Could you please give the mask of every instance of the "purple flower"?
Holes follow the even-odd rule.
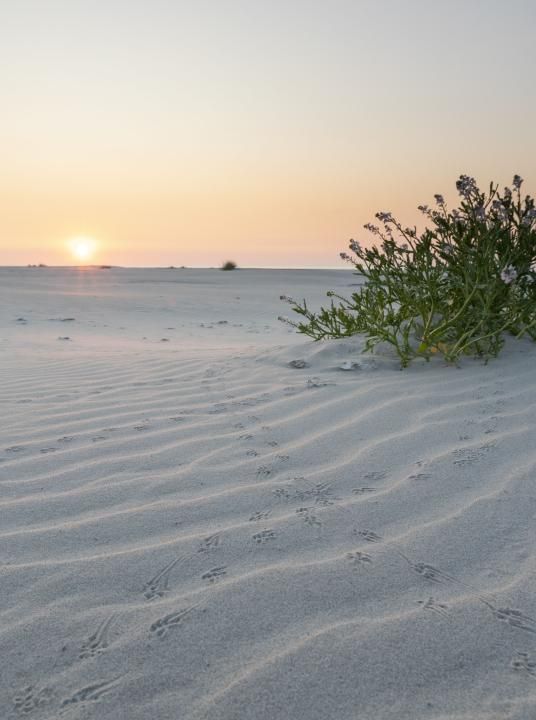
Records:
[[[508,218],[508,213],[506,208],[502,202],[498,200],[493,200],[492,204],[492,208],[494,212],[500,219],[505,220]]]
[[[378,227],[370,223],[364,224],[364,228],[373,234],[377,235],[380,232]]]
[[[515,268],[511,265],[505,268],[501,271],[500,276],[501,280],[506,284],[510,284],[517,279],[518,274]]]
[[[527,211],[522,220],[522,225],[525,226],[531,226],[533,221],[536,220],[536,208],[532,208]]]
[[[391,212],[387,212],[383,211],[385,212],[380,212],[376,213],[375,217],[380,220],[380,222],[386,223],[394,221],[393,220]]]
[[[523,184],[523,180],[518,174],[514,175],[514,176],[512,184],[515,189],[518,190],[520,189],[522,182]]]
[[[459,179],[456,183],[456,187],[460,195],[466,199],[470,199],[471,195],[478,193],[478,189],[474,178],[470,177],[466,175],[461,175]]]
[[[475,208],[475,216],[477,219],[482,221],[486,219],[486,216],[485,209],[483,206],[479,206]]]
[[[349,246],[352,251],[357,254],[358,253],[362,252],[361,244],[357,241],[352,239],[350,242]]]
[[[440,194],[435,194],[434,197],[436,201],[437,205],[441,206],[439,207],[444,207],[445,203],[444,197]]]

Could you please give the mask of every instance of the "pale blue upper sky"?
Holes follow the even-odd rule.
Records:
[[[92,235],[99,243],[99,261],[127,264],[216,264],[230,255],[243,265],[333,266],[350,236],[365,237],[360,230],[379,208],[393,210],[406,224],[416,221],[415,207],[440,192],[452,198],[457,175],[468,172],[486,185],[492,178],[504,184],[516,172],[527,178],[527,189],[536,187],[536,102],[534,74],[536,67],[536,0],[452,0],[442,3],[431,0],[232,1],[108,0],[3,0],[0,27],[0,152],[2,159],[0,186],[0,264],[34,262],[70,262],[64,245],[72,235]]]

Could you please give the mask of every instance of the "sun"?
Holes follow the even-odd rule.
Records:
[[[94,238],[82,236],[72,238],[68,243],[69,248],[73,256],[78,260],[82,262],[90,260],[95,251],[97,243]]]

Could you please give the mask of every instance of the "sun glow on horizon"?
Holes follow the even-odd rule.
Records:
[[[77,236],[68,241],[68,245],[71,253],[78,260],[84,262],[90,260],[95,251],[97,244],[93,237]]]

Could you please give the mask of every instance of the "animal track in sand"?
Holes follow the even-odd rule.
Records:
[[[218,581],[223,578],[226,574],[226,566],[219,566],[221,567],[216,567],[204,573],[201,577],[202,580],[206,580],[212,584]]]
[[[54,693],[52,689],[48,687],[45,687],[38,690],[33,686],[28,686],[23,689],[15,696],[13,698],[13,703],[17,714],[27,715],[51,701],[54,697]]]
[[[256,544],[264,544],[269,541],[275,539],[275,532],[271,529],[267,529],[253,535],[253,539]]]
[[[491,608],[492,607],[485,595],[480,592],[477,588],[437,568],[430,564],[421,562],[413,562],[399,550],[395,549],[395,553],[407,563],[411,570],[424,579],[437,584],[455,584],[465,588],[471,592],[471,594]]]
[[[479,599],[489,608],[495,618],[513,627],[532,633],[536,633],[536,619],[526,615],[519,610],[507,607],[501,607],[497,608],[493,604],[482,598]]]
[[[63,436],[56,441],[62,443],[67,443],[71,442],[75,439],[74,436]]]
[[[297,488],[293,486],[286,486],[281,488],[277,488],[272,492],[277,498],[289,501],[297,501],[301,502],[313,500],[315,505],[324,507],[335,504],[340,498],[334,496],[329,483],[323,482],[307,486],[304,488]],[[293,478],[294,482],[305,482],[305,478],[301,477]]]
[[[7,448],[5,448],[5,452],[8,453],[18,453],[23,452],[26,448],[25,446],[21,446],[15,445]]]
[[[186,560],[187,556],[182,555],[176,558],[169,563],[144,585],[143,591],[144,597],[148,600],[152,600],[163,597],[169,590],[169,575],[172,569]]]
[[[107,692],[114,688],[117,684],[120,678],[118,677],[110,680],[99,683],[92,684],[81,689],[76,692],[70,698],[66,699],[61,703],[63,708],[72,704],[76,704],[84,702],[93,702],[98,700]]]
[[[359,487],[361,488],[356,488],[352,489],[352,493],[357,495],[361,495],[373,493],[377,491],[377,488],[371,487]]]
[[[216,533],[209,536],[202,540],[197,550],[198,553],[206,553],[210,551],[214,550],[219,547],[221,539],[220,533]]]
[[[372,481],[376,482],[384,479],[387,475],[387,471],[372,471],[364,474],[363,479],[367,481]]]
[[[368,554],[363,552],[357,551],[348,552],[346,556],[348,560],[352,563],[355,570],[362,566],[373,563],[372,557]]]
[[[314,514],[314,508],[310,507],[299,507],[295,512],[300,518],[304,523],[310,527],[321,527],[322,523],[318,517]]]
[[[413,571],[425,579],[439,584],[447,582],[457,582],[457,580],[451,576],[443,572],[429,564],[420,562],[414,563],[406,558],[406,560]]]
[[[452,463],[456,465],[470,465],[477,462],[488,452],[493,449],[495,445],[492,441],[477,448],[464,448],[453,450],[452,455],[456,458]]]
[[[183,623],[190,614],[199,604],[197,604],[166,615],[152,623],[150,627],[150,632],[156,634],[160,639],[164,639],[168,632],[175,627],[176,627]]]
[[[45,448],[41,448],[40,451],[41,454],[46,454],[55,452],[59,449],[55,447],[47,447]]]
[[[511,662],[511,666],[514,671],[526,673],[536,678],[536,662],[531,661],[529,653],[520,651],[518,651],[515,658]]]
[[[249,519],[250,522],[255,522],[260,521],[266,519],[270,516],[271,512],[270,508],[269,510],[259,511],[255,511]]]
[[[269,466],[260,466],[257,470],[256,474],[258,479],[267,478],[271,476],[273,471]]]
[[[100,623],[95,632],[91,635],[88,638],[81,648],[79,656],[80,659],[92,658],[103,652],[108,646],[108,630],[116,614],[112,614]]]
[[[362,538],[366,541],[372,543],[379,543],[383,541],[383,537],[370,530],[365,529],[363,530],[354,530],[354,534]]]
[[[432,476],[428,473],[418,473],[410,475],[407,479],[409,480],[418,481],[425,481],[430,480]]]
[[[256,457],[259,455],[258,451],[257,451],[253,449],[250,449],[246,451],[246,456],[251,457]]]
[[[446,604],[437,602],[431,595],[426,601],[420,600],[416,602],[421,605],[423,610],[429,610],[435,613],[444,617],[449,617],[448,607]]]

